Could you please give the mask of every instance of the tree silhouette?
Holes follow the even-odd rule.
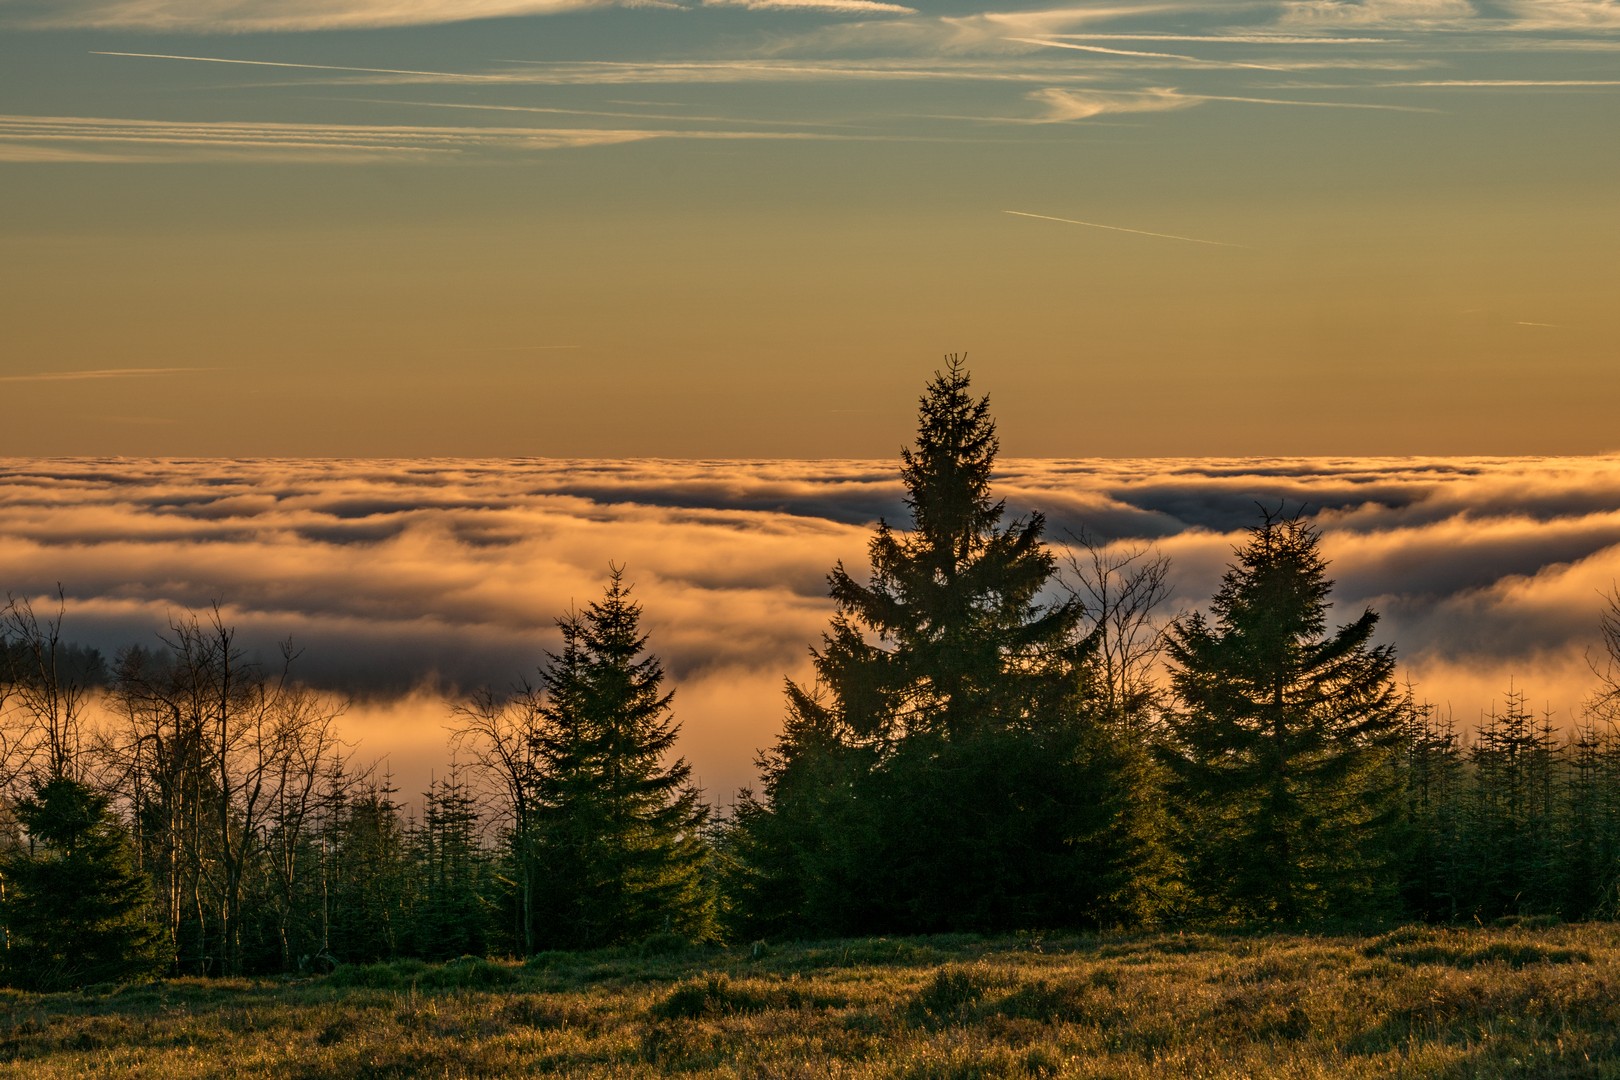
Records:
[[[807,688],[788,683],[788,720],[776,745],[762,757],[763,800],[743,799],[733,845],[746,865],[738,881],[764,921],[836,933],[1050,925],[1128,919],[1131,871],[1112,831],[1124,792],[1111,733],[1092,704],[1095,638],[1081,635],[1081,600],[1055,594],[1055,560],[1044,544],[1042,516],[1010,521],[989,488],[998,444],[987,398],[971,395],[969,373],[954,355],[921,396],[915,446],[902,451],[901,475],[914,527],[902,532],[881,521],[869,547],[870,573],[863,583],[839,563],[828,576],[837,611],[813,658],[817,683]]]
[[[5,914],[10,944],[6,961],[12,981],[34,989],[57,990],[98,982],[122,980],[156,968],[158,932],[150,920],[151,893],[146,879],[135,866],[132,844],[105,797],[80,781],[59,776],[42,782],[16,806],[16,816],[28,833],[27,845],[8,855],[0,869],[6,882]]]
[[[1325,632],[1330,588],[1316,530],[1301,518],[1267,514],[1237,554],[1212,602],[1213,624],[1197,613],[1173,626],[1167,646],[1173,687],[1181,706],[1168,717],[1172,802],[1186,811],[1195,890],[1216,910],[1258,920],[1286,922],[1346,912],[1373,904],[1388,886],[1385,826],[1392,822],[1393,755],[1402,720],[1393,680],[1393,647],[1369,644],[1378,616],[1370,610],[1331,634]]]
[[[542,943],[557,947],[596,947],[664,932],[699,938],[712,932],[713,906],[704,878],[708,811],[690,780],[690,767],[683,758],[665,764],[680,729],[670,710],[672,694],[663,690],[664,672],[659,658],[646,652],[647,635],[640,630],[641,609],[615,566],[602,599],[559,620],[564,647],[541,672],[542,720],[537,732],[538,790],[534,815],[537,858],[548,869],[535,900]]]

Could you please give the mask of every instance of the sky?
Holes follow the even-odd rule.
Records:
[[[216,603],[248,653],[272,662],[287,639],[301,652],[293,674],[349,703],[340,724],[361,763],[384,759],[407,796],[446,768],[452,704],[480,686],[501,693],[528,679],[559,644],[554,619],[601,596],[611,563],[622,566],[640,604],[650,651],[663,660],[682,732],[678,748],[716,804],[755,780],[754,755],[777,737],[784,713],[783,678],[808,679],[810,652],[833,614],[825,575],[839,560],[860,576],[876,519],[908,522],[896,460],[236,459],[81,459],[0,459],[0,559],[5,589],[49,613],[58,582],[68,598],[63,637],[112,652],[133,642],[157,647],[157,632]],[[1331,624],[1350,623],[1369,607],[1381,615],[1376,640],[1396,647],[1400,678],[1468,731],[1512,689],[1567,731],[1598,682],[1590,665],[1604,660],[1599,623],[1620,570],[1620,457],[1001,459],[994,486],[1011,519],[1040,510],[1062,564],[1070,536],[1084,530],[1120,554],[1147,545],[1170,559],[1172,594],[1161,617],[1204,609],[1262,505],[1312,514],[1333,581]]]
[[[824,576],[838,559],[859,568],[875,520],[904,521],[894,456],[913,431],[917,396],[944,354],[962,352],[1001,427],[999,489],[1014,510],[1173,558],[1176,612],[1203,606],[1259,504],[1306,507],[1321,525],[1345,621],[1372,605],[1419,691],[1470,724],[1512,685],[1567,723],[1589,691],[1603,597],[1620,574],[1620,459],[1611,416],[1620,393],[1620,0],[1159,0],[992,7],[967,0],[0,0],[0,588],[42,603],[63,583],[70,636],[113,650],[215,600],[255,650],[292,636],[305,678],[352,700],[344,722],[369,756],[388,755],[408,792],[442,764],[450,700],[533,675],[561,613],[598,595],[610,561],[626,566],[676,690],[685,751],[713,796],[744,785],[781,720],[781,679],[802,677],[830,610]]]
[[[991,7],[965,0],[645,0],[0,0],[0,387],[7,403],[0,455],[890,458],[907,429],[917,389],[945,352],[962,352],[995,401],[1008,453],[1022,457],[1594,454],[1616,449],[1611,406],[1620,390],[1620,198],[1620,2],[1608,0],[1164,0]]]

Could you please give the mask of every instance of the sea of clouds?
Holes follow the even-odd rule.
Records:
[[[113,653],[217,602],[246,649],[269,660],[291,638],[302,678],[350,700],[344,722],[362,761],[384,758],[407,793],[445,765],[451,701],[475,687],[505,688],[533,674],[557,642],[555,617],[598,597],[611,565],[622,565],[644,607],[651,648],[665,661],[683,730],[681,749],[716,802],[754,779],[754,753],[771,742],[781,718],[783,677],[802,679],[830,612],[825,574],[839,560],[859,575],[875,521],[909,521],[895,461],[304,460],[0,459],[0,588],[50,609],[59,582],[68,599],[64,636]],[[1011,517],[1043,512],[1055,544],[1082,530],[1111,545],[1153,544],[1171,559],[1174,590],[1166,615],[1205,606],[1234,550],[1264,509],[1307,512],[1321,526],[1339,623],[1372,606],[1418,692],[1470,725],[1512,685],[1567,724],[1596,683],[1588,662],[1601,658],[1600,616],[1620,571],[1620,457],[1579,458],[1003,460],[995,483]]]

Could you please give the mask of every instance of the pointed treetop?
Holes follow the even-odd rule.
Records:
[[[1300,512],[1290,517],[1262,508],[1263,521],[1249,530],[1249,541],[1235,552],[1239,562],[1226,572],[1211,605],[1221,625],[1249,636],[1263,635],[1274,648],[1304,645],[1321,637],[1326,625],[1327,598],[1334,583],[1326,575],[1326,563],[1319,553],[1320,533]]]
[[[919,421],[915,448],[903,448],[901,474],[916,527],[936,548],[950,551],[959,559],[965,557],[974,539],[988,532],[1002,517],[1003,505],[990,499],[990,477],[999,442],[989,411],[989,395],[975,399],[969,392],[970,378],[962,357],[950,353],[944,372],[936,371],[919,401]]]

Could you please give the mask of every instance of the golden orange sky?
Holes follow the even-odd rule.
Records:
[[[1030,455],[1594,452],[1613,448],[1611,405],[1620,392],[1619,14],[1604,0],[1309,0],[1024,7],[824,0],[634,7],[546,0],[398,5],[377,0],[226,3],[221,0],[13,0],[0,6],[1,381],[9,406],[0,454],[888,456],[938,355],[963,350],[994,400],[1008,451]]]

